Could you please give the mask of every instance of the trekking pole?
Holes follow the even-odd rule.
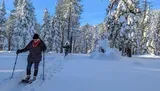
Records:
[[[45,52],[43,52],[43,82],[45,78],[44,76],[44,72],[45,64]]]
[[[15,69],[18,57],[18,53],[16,56],[16,57],[13,69],[12,74],[10,79],[12,79],[14,74]]]

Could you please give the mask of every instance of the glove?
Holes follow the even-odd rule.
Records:
[[[21,53],[22,52],[19,48],[16,53],[17,54]]]

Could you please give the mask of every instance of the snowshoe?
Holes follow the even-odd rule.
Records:
[[[29,75],[28,74],[26,78],[21,80],[22,83],[29,83],[30,81],[31,76]]]
[[[30,78],[28,79],[24,79],[20,82],[24,83],[28,83],[31,84],[32,82],[36,80],[36,76],[34,76],[33,79],[30,80]]]
[[[24,79],[20,82],[25,83],[29,83],[31,81],[29,80]]]
[[[23,83],[30,84],[34,81],[36,80],[26,80],[24,79],[20,82]]]

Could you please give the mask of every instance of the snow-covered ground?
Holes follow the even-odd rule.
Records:
[[[14,77],[13,79],[8,79],[11,75],[14,63],[16,56],[15,52],[0,52],[0,91],[160,91],[160,61],[159,57],[149,57],[149,55],[142,58],[138,56],[134,56],[133,58],[122,58],[124,57],[112,58],[117,56],[112,56],[112,55],[100,59],[91,57],[90,55],[76,54],[72,54],[67,57],[68,58],[63,59],[63,54],[47,53],[45,59],[46,59],[45,70],[45,81],[42,81],[42,62],[41,62],[39,74],[37,80],[31,84],[26,85],[24,84],[19,84],[20,80],[25,77],[25,71],[27,63],[26,61],[27,57],[27,53],[25,54],[19,54]]]

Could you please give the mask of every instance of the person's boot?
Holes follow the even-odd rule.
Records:
[[[36,76],[34,76],[32,80],[35,81],[36,80]]]
[[[31,77],[30,75],[27,75],[25,79],[27,81],[29,81]]]

